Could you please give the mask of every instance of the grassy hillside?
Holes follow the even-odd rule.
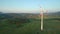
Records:
[[[59,17],[55,17],[51,16],[52,17],[46,17],[46,19],[44,15],[44,30],[42,32],[40,29],[40,24],[41,26],[40,22],[40,18],[37,17],[33,18],[32,17],[30,18],[25,17],[24,19],[24,17],[20,18],[12,18],[14,19],[10,18],[6,18],[0,19],[0,34],[60,34],[60,18]],[[34,16],[33,15],[33,17],[34,17]]]
[[[55,34],[53,33],[58,34],[60,34],[60,21],[59,20],[49,19],[44,19],[44,30],[42,32],[40,29],[40,21],[38,20],[31,20],[31,22],[29,23],[22,24],[21,23],[22,27],[17,28],[11,25],[8,26],[8,23],[7,25],[3,25],[8,27],[5,27],[1,26],[3,27],[2,30],[0,26],[0,34]]]

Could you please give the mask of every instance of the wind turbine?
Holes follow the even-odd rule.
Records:
[[[40,11],[41,23],[41,30],[42,32],[44,28],[43,23],[44,25],[44,12],[48,13],[47,9],[45,12],[44,8],[40,7]]]
[[[43,12],[44,12],[42,7],[40,7],[40,11],[41,23],[41,31],[43,31]]]

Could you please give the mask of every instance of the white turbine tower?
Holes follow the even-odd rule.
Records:
[[[44,12],[42,7],[40,7],[40,11],[41,23],[41,31],[43,31],[43,12]]]
[[[45,8],[40,7],[40,11],[41,23],[41,30],[42,32],[44,28],[43,23],[44,25],[44,12],[48,13],[46,12],[49,12],[43,9]]]

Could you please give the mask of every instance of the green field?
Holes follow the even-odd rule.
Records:
[[[20,24],[23,26],[16,28],[18,27],[14,27],[16,26],[15,24],[14,26],[6,24],[5,26],[4,23],[2,27],[0,23],[0,34],[60,34],[60,18],[56,19],[58,18],[54,19],[56,18],[46,18],[48,19],[44,19],[44,30],[42,32],[40,29],[40,19],[29,19],[32,21],[28,23]]]

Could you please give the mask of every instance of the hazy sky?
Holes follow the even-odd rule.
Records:
[[[30,13],[28,12],[32,13],[37,12],[37,14],[40,10],[40,5],[43,9],[44,7],[44,10],[54,11],[58,11],[56,10],[60,11],[60,0],[0,0],[0,13],[1,11],[4,12],[17,12],[17,13],[21,12],[25,12]]]

